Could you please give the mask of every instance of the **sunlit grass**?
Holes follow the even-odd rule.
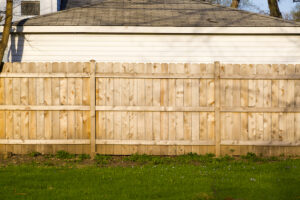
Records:
[[[253,154],[249,154],[243,158],[237,159],[227,156],[220,158],[216,158],[212,155],[199,156],[194,154],[174,157],[165,157],[142,155],[134,155],[117,159],[112,156],[96,156],[94,164],[78,167],[78,162],[71,162],[64,166],[48,165],[44,163],[35,163],[16,165],[6,165],[0,168],[0,199],[82,199],[196,199],[246,199],[265,200],[300,199],[300,159],[265,158],[259,157]],[[74,159],[74,156],[62,156],[62,159]],[[89,157],[81,156],[87,159]]]

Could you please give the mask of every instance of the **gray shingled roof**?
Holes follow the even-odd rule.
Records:
[[[85,6],[90,5],[91,5],[102,2],[104,0],[62,0],[61,3],[61,9],[63,10],[72,8]]]
[[[15,24],[30,26],[134,26],[177,27],[264,27],[277,27],[300,26],[300,24],[293,22],[258,14],[206,3],[200,0],[103,0],[99,3],[82,7],[73,8],[62,11],[59,12],[27,19]]]

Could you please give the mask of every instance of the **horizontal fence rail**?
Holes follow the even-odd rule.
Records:
[[[300,153],[300,65],[278,65],[224,64],[217,62],[212,64],[136,63],[98,63],[92,61],[84,63],[5,63],[0,78],[0,153],[9,152],[20,154],[36,151],[44,153],[53,153],[59,150],[64,150],[73,153],[128,155],[133,153],[163,155],[178,155],[192,152],[200,154],[213,153],[217,155],[232,154],[240,155],[249,152],[262,153],[268,155],[288,154],[293,155]]]

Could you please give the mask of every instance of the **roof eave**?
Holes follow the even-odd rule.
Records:
[[[300,27],[161,27],[139,26],[12,26],[12,33],[38,33],[42,34],[49,33],[95,33],[103,34],[107,33],[124,34],[296,34],[300,34]],[[0,27],[0,33],[3,29],[3,26]]]

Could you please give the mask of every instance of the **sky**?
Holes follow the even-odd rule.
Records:
[[[279,6],[280,10],[284,16],[287,13],[289,13],[294,9],[296,5],[300,5],[300,2],[295,3],[293,0],[279,0]],[[255,5],[258,9],[259,8],[265,12],[269,12],[267,0],[249,0],[251,4]],[[246,10],[253,11],[257,12],[258,11],[254,8],[250,8],[246,7],[244,9]],[[242,3],[243,0],[241,0]]]

